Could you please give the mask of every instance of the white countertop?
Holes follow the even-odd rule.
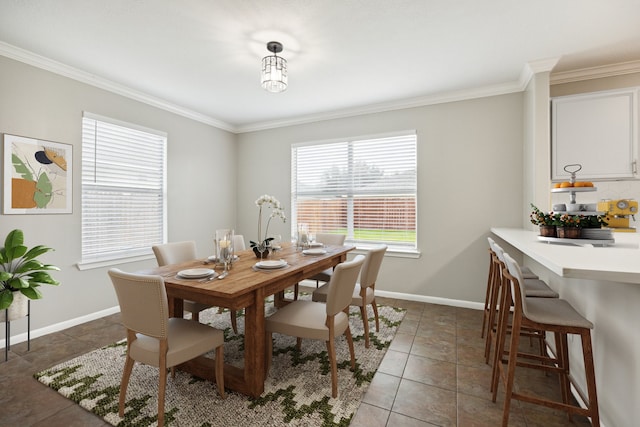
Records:
[[[589,247],[543,242],[538,240],[538,232],[514,228],[495,228],[490,229],[494,234],[555,273],[563,277],[601,280],[640,284],[640,233],[614,233],[615,242],[612,246],[600,247]]]

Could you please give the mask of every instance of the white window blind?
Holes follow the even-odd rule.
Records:
[[[292,146],[292,231],[297,230],[297,224],[306,223],[311,233],[333,233],[346,234],[348,243],[364,246],[381,243],[388,244],[390,250],[416,250],[417,168],[417,138],[414,132],[409,134],[329,143],[296,144]]]
[[[82,124],[82,263],[98,262],[149,254],[151,246],[165,242],[166,226],[165,188],[166,152],[166,134],[84,112]]]

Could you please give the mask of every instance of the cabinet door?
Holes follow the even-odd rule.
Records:
[[[637,88],[624,90],[600,92],[554,98],[552,100],[552,180],[564,180],[569,178],[570,174],[564,171],[564,166],[570,164],[581,164],[582,168],[578,174],[579,179],[615,179],[635,177],[636,131],[637,120],[635,111]]]

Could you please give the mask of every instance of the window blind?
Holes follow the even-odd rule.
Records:
[[[151,246],[165,242],[166,226],[165,176],[166,164],[166,134],[94,115],[85,112],[82,122],[82,262],[95,262],[148,254]]]
[[[417,246],[416,238],[417,180],[417,138],[415,133],[394,136],[325,143],[298,144],[292,145],[292,181],[293,233],[297,228],[297,224],[306,223],[311,233],[338,233],[347,235],[346,242],[363,245],[383,243],[389,245],[390,250],[415,250]]]

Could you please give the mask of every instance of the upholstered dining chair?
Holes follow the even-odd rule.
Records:
[[[246,249],[246,245],[245,243],[244,236],[240,234],[234,234],[233,243],[233,248],[235,252],[240,251],[242,251]]]
[[[369,250],[366,255],[360,274],[360,280],[354,288],[351,300],[350,305],[359,307],[363,321],[365,341],[365,347],[369,349],[369,321],[367,313],[367,305],[371,305],[374,315],[376,332],[379,332],[379,320],[377,307],[375,297],[375,285],[379,271],[387,249],[387,245],[380,245]],[[325,284],[312,293],[312,300],[318,302],[326,302],[329,290],[327,285]]]
[[[315,241],[327,245],[335,245],[339,246],[343,245],[347,235],[342,234],[320,233],[316,235]],[[317,289],[319,286],[319,281],[328,282],[333,272],[333,268],[329,268],[307,279],[311,280],[315,280]],[[294,284],[294,300],[297,300],[299,295],[299,284]]]
[[[171,264],[176,264],[196,259],[197,258],[196,249],[196,245],[194,241],[181,241],[152,246],[158,265],[163,266]],[[212,307],[208,305],[188,300],[183,300],[183,309],[192,313],[192,320],[199,321],[199,312]],[[237,317],[235,312],[231,310],[231,321],[234,332],[237,333]]]
[[[299,300],[290,303],[282,308],[266,319],[266,337],[265,341],[266,353],[266,371],[269,371],[272,355],[272,333],[278,333],[297,337],[297,346],[300,350],[302,338],[321,340],[326,342],[330,363],[332,379],[332,397],[337,398],[337,365],[334,339],[340,335],[345,334],[347,339],[351,358],[351,368],[355,369],[355,356],[352,336],[349,325],[349,306],[358,275],[364,260],[364,256],[358,255],[351,261],[340,263],[336,268],[328,285],[329,289],[326,304],[312,301]]]
[[[323,244],[328,245],[332,245],[343,246],[346,238],[345,234],[319,233],[316,236],[316,241]],[[316,286],[318,289],[320,281],[324,282],[328,282],[333,272],[333,268],[329,268],[311,277],[310,280],[316,280]]]
[[[164,405],[167,376],[167,369],[171,368],[172,378],[175,374],[174,367],[215,349],[215,377],[220,397],[225,398],[223,369],[224,363],[224,335],[222,331],[200,323],[180,318],[168,318],[168,302],[163,277],[127,273],[117,269],[111,269],[108,273],[112,281],[120,306],[122,322],[127,331],[127,354],[120,387],[119,406],[119,415],[123,418],[126,398],[126,392],[135,361],[159,368],[158,407],[158,426],[164,425]]]

